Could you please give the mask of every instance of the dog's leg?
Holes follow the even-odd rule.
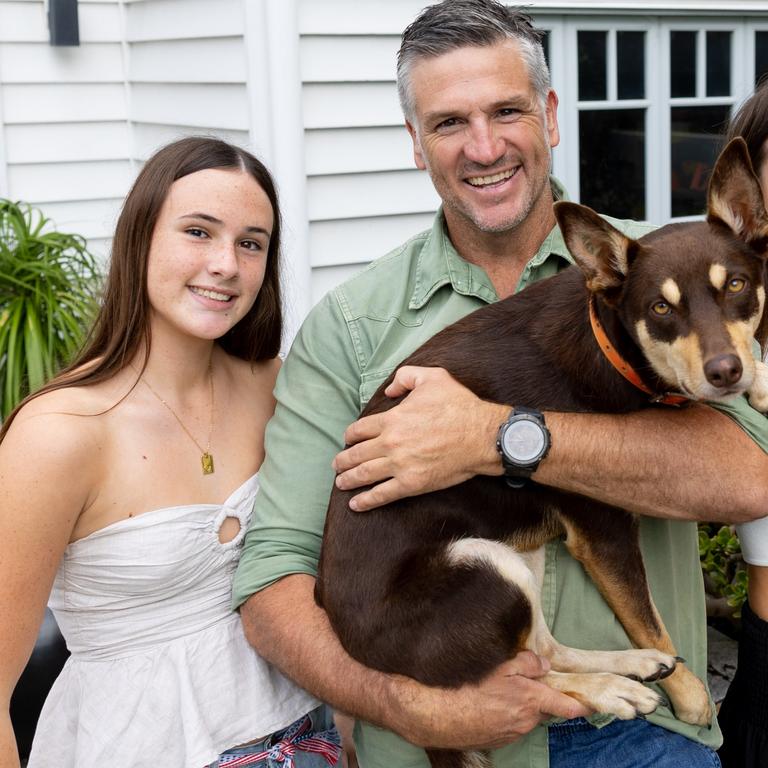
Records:
[[[762,361],[755,364],[755,373],[753,383],[749,391],[749,401],[753,408],[758,411],[764,413],[768,412],[768,365]]]
[[[573,556],[581,562],[609,604],[636,648],[654,648],[674,657],[677,653],[650,594],[639,544],[636,519],[621,510],[605,508],[606,515],[600,516],[594,505],[588,514],[578,519],[570,510],[562,519],[567,533],[566,545]],[[672,674],[659,682],[669,697],[677,717],[686,722],[698,725],[710,724],[712,714],[705,685],[683,664],[678,664]],[[593,528],[597,516],[599,531]]]
[[[531,646],[538,654],[546,657],[551,661],[552,671],[574,673],[612,673],[644,682],[655,682],[671,674],[677,663],[676,656],[653,649],[633,649],[614,651],[582,650],[563,645],[554,638],[546,625],[542,615],[540,621],[534,620],[530,639]],[[544,562],[544,548],[522,555],[533,574],[538,585],[543,584]]]
[[[546,625],[540,603],[540,582],[527,563],[532,563],[535,570],[539,570],[538,556],[522,555],[507,545],[486,539],[466,538],[453,543],[448,550],[449,560],[455,564],[469,564],[482,563],[491,567],[503,578],[519,588],[530,603],[532,625],[525,644],[526,648],[549,658],[552,653],[556,659],[566,651],[572,659],[580,658],[583,663],[573,667],[580,669],[588,668],[599,669],[601,664],[615,663],[623,656],[632,655],[632,651],[610,652],[579,651],[565,648],[554,641]],[[605,672],[597,674],[576,674],[555,672],[544,676],[543,681],[567,693],[597,712],[612,714],[624,720],[652,712],[660,702],[658,694],[635,680]],[[647,669],[658,675],[660,669],[674,668],[674,658],[651,650],[642,657]],[[638,669],[640,655],[635,666],[630,669]],[[648,665],[646,658],[653,660]]]

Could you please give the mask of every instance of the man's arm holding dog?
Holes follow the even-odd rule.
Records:
[[[291,676],[297,683],[337,709],[396,732],[415,745],[449,748],[496,748],[517,740],[551,715],[568,718],[590,715],[580,703],[535,680],[548,671],[548,662],[527,651],[502,665],[480,684],[453,689],[431,688],[401,676],[381,673],[359,664],[344,651],[330,625],[326,614],[313,600],[314,578],[303,573],[284,578],[251,597],[241,609],[246,636],[260,655]],[[300,620],[285,621],[285,605],[300,612]]]
[[[552,437],[552,448],[533,477],[538,482],[614,504],[644,515],[691,520],[712,520],[737,523],[763,516],[768,508],[768,456],[734,420],[710,407],[694,404],[682,409],[654,408],[625,415],[546,413],[545,418]],[[475,474],[501,475],[502,467],[495,445],[496,430],[509,414],[510,407],[480,400],[441,369],[401,367],[387,393],[394,398],[410,392],[402,403],[387,411],[360,419],[348,428],[344,440],[352,446],[336,456],[337,484],[344,489],[379,483],[356,497],[354,508],[363,511],[399,498],[453,485]],[[768,441],[768,419],[756,416],[762,443]]]

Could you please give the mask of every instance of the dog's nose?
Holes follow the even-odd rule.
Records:
[[[718,356],[708,361],[703,368],[707,379],[713,386],[720,387],[724,387],[732,385],[740,380],[743,371],[741,362],[738,356],[734,354],[727,354]]]

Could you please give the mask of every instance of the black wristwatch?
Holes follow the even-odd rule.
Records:
[[[506,422],[499,428],[497,439],[497,448],[502,460],[507,484],[514,488],[522,488],[538,467],[539,463],[548,453],[551,443],[551,438],[542,413],[537,410],[519,406],[515,406]]]

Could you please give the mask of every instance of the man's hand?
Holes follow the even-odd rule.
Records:
[[[336,455],[333,466],[339,474],[335,482],[340,489],[347,490],[375,484],[372,488],[354,497],[349,504],[351,508],[360,511],[371,509],[397,499],[446,488],[464,481],[477,474],[501,475],[502,467],[495,445],[495,437],[499,427],[509,414],[510,407],[484,401],[454,379],[443,369],[406,366],[399,369],[384,394],[393,398],[408,394],[401,403],[389,410],[364,417],[350,425],[343,436],[350,447]]]
[[[400,704],[400,717],[392,726],[409,741],[420,746],[459,749],[495,749],[518,740],[542,722],[554,716],[568,719],[588,716],[593,713],[574,699],[536,681],[550,669],[548,661],[526,650],[498,668],[487,678],[477,685],[467,685],[451,690],[424,687],[407,678],[396,679]]]

